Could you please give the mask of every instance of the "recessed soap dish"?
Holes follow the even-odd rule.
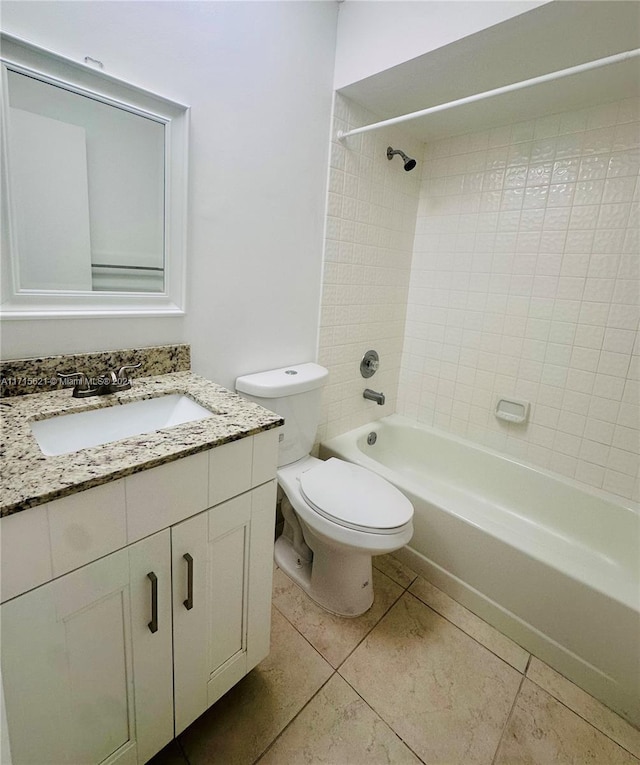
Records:
[[[530,402],[515,399],[499,398],[495,408],[495,416],[505,421],[518,424],[525,423],[528,419],[530,408]]]

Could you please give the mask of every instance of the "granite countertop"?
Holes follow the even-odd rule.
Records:
[[[242,398],[221,386],[189,372],[177,372],[152,377],[136,378],[130,390],[109,395],[82,399],[73,398],[69,389],[14,397],[0,400],[0,419],[2,431],[0,446],[0,515],[5,516],[144,470],[282,425],[284,421],[280,416]],[[117,405],[173,393],[182,393],[216,413],[213,417],[176,426],[59,456],[44,456],[30,430],[30,420],[43,419],[63,413],[67,414]]]

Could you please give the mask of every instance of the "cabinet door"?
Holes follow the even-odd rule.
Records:
[[[269,641],[275,498],[275,481],[226,502],[172,528],[174,608],[175,718],[177,735],[239,680],[268,653]]]
[[[130,584],[132,620],[131,627],[135,690],[135,711],[138,763],[145,763],[174,738],[172,640],[172,599],[170,531],[167,529],[129,547]]]
[[[144,728],[136,718],[146,694],[162,693],[171,708],[171,692],[149,675],[144,659],[147,650],[154,654],[156,662],[171,665],[171,641],[165,639],[161,650],[150,648],[141,635],[140,619],[150,620],[146,606],[143,614],[132,614],[132,606],[142,599],[150,603],[145,557],[161,551],[164,559],[153,564],[162,580],[169,582],[169,532],[163,532],[130,549],[121,550],[4,604],[1,609],[2,627],[2,673],[13,765],[47,763],[75,765],[94,763],[128,765],[144,761],[149,746]],[[169,594],[165,591],[165,612],[169,605]],[[138,699],[138,686],[145,690]]]

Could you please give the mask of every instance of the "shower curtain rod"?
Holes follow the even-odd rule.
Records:
[[[634,49],[553,72],[476,94],[407,114],[374,123],[345,132],[339,131],[337,135],[338,139],[342,141],[351,136],[408,121],[435,113],[495,96],[515,91],[575,74],[628,60],[640,56],[640,49]]]

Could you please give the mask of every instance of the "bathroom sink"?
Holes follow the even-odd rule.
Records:
[[[72,453],[83,449],[116,441],[126,438],[176,426],[184,423],[197,421],[214,416],[213,412],[198,404],[186,395],[180,394],[169,394],[159,397],[75,413],[62,415],[31,422],[31,430],[43,454],[50,456]]]

